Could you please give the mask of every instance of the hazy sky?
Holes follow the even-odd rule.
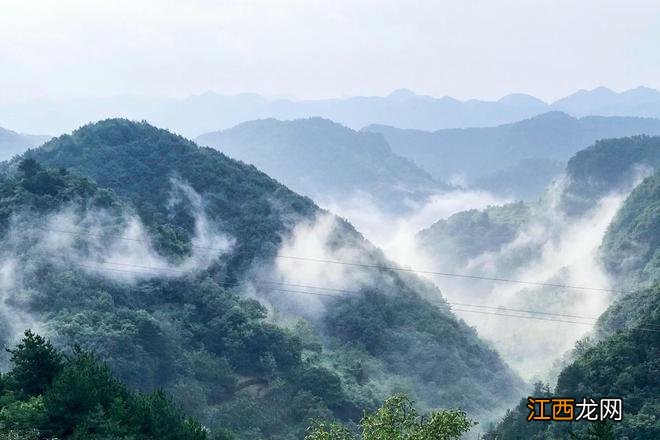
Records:
[[[660,0],[339,0],[246,0],[224,1],[198,0],[0,0],[0,102],[39,97],[85,97],[132,93],[150,95],[182,96],[212,90],[222,93],[256,92],[268,95],[291,95],[301,98],[337,97],[351,95],[383,95],[404,86],[427,95],[491,99],[513,92],[527,92],[545,99],[554,99],[579,89],[603,85],[619,90],[644,85],[660,89]]]

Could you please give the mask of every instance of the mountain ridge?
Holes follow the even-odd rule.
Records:
[[[34,258],[25,277],[32,295],[19,301],[50,318],[49,326],[61,342],[75,340],[102,353],[119,377],[137,388],[164,387],[190,413],[202,421],[230,429],[241,439],[261,439],[303,435],[309,416],[355,421],[385,391],[403,387],[425,407],[455,405],[482,416],[494,409],[475,404],[464,393],[465,386],[497,395],[523,386],[520,380],[467,324],[455,318],[443,304],[433,305],[425,299],[440,299],[442,294],[429,283],[409,274],[373,272],[365,279],[347,274],[339,279],[355,280],[348,287],[362,293],[345,298],[319,298],[315,309],[312,296],[281,293],[261,285],[244,286],[257,273],[285,276],[274,260],[281,246],[300,230],[306,231],[327,213],[249,165],[148,124],[115,119],[93,123],[27,153],[21,160],[33,159],[47,170],[15,160],[7,169],[9,183],[0,187],[15,197],[3,197],[3,213],[10,213],[29,203],[51,210],[61,220],[60,204],[42,202],[59,195],[73,201],[99,194],[89,206],[110,206],[124,213],[121,203],[133,206],[138,219],[104,215],[91,222],[88,210],[77,210],[83,219],[67,227],[109,222],[117,233],[105,235],[103,247],[92,238],[73,240],[71,246],[82,246],[78,251],[114,249],[112,236],[127,236],[126,227],[137,221],[145,224],[142,235],[164,252],[152,266],[177,269],[194,255],[201,215],[229,237],[232,248],[186,276],[144,276],[128,286],[73,266],[64,271],[47,270],[45,279],[37,277],[43,254],[21,253],[20,259]],[[326,241],[327,253],[349,248],[354,258],[370,264],[385,264],[384,256],[346,222],[335,218]],[[280,312],[275,316],[301,317],[302,321],[267,320],[269,307]],[[66,181],[77,182],[77,172],[84,177],[75,196]],[[61,250],[52,265],[70,261],[67,253]],[[185,185],[173,200],[172,185]],[[431,378],[436,387],[423,386],[421,378]],[[294,274],[303,273],[303,262],[296,262]],[[120,332],[121,327],[134,329],[129,333]],[[420,361],[411,367],[409,357]],[[149,267],[146,261],[131,263]],[[93,192],[90,185],[103,185]],[[283,408],[281,401],[294,402]],[[168,180],[175,172],[177,181]]]
[[[603,102],[601,89],[583,90],[549,103],[524,93],[512,93],[492,101],[476,99],[459,100],[448,96],[437,98],[418,94],[406,89],[395,90],[387,96],[356,96],[345,98],[297,100],[277,98],[271,99],[252,93],[225,95],[210,91],[180,99],[129,95],[106,98],[94,98],[65,101],[43,99],[28,102],[0,105],[0,121],[21,131],[31,132],[64,133],[93,120],[120,116],[138,120],[145,120],[191,137],[215,130],[229,128],[245,121],[272,117],[278,119],[296,119],[315,116],[328,118],[354,129],[358,129],[371,124],[391,125],[401,128],[418,129],[430,131],[447,128],[490,127],[513,122],[553,110],[565,111],[575,116],[587,115],[660,117],[660,93],[642,86],[618,93],[610,91]]]

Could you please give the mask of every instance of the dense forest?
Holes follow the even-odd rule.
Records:
[[[158,391],[151,394],[135,393],[113,377],[109,369],[91,353],[74,346],[69,353],[63,353],[55,349],[49,341],[28,330],[14,349],[7,349],[11,356],[11,368],[6,374],[0,374],[0,435],[3,439],[32,440],[48,438],[97,439],[130,439],[134,438],[184,440],[230,439],[229,435],[220,431],[212,436],[196,421],[183,415],[163,392]]]
[[[477,421],[494,413],[499,405],[521,392],[523,383],[471,329],[449,312],[438,290],[415,276],[375,268],[352,284],[353,295],[321,299],[321,313],[309,311],[306,300],[288,302],[280,291],[256,284],[246,289],[256,268],[272,267],[279,248],[299,223],[313,222],[325,212],[252,167],[147,124],[109,119],[58,138],[8,164],[0,186],[0,215],[6,260],[16,272],[12,280],[6,280],[5,346],[27,327],[39,325],[57,348],[79,345],[107,364],[114,375],[134,390],[148,393],[162,388],[184,412],[214,431],[230,432],[236,439],[301,439],[311,419],[337,420],[355,427],[366,410],[375,410],[388,394],[406,391],[421,409],[460,407]],[[389,263],[347,223],[336,218],[328,248],[351,248],[359,261],[379,266]],[[223,235],[226,247],[209,248],[199,237]],[[470,398],[474,394],[488,396],[481,401]],[[203,250],[213,250],[212,259]]]

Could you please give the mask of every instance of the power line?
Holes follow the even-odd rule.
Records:
[[[503,307],[488,306],[462,303],[454,303],[447,301],[427,300],[427,301],[449,306],[452,311],[464,312],[524,319],[592,326],[596,323],[591,323],[550,317],[528,316],[501,312],[510,312],[534,314],[562,317],[574,317],[580,319],[588,319],[597,320],[597,318],[537,311],[517,309],[511,309]],[[344,294],[334,294],[287,289],[277,288],[269,288],[269,290],[284,293],[291,293],[336,298],[346,298],[350,296]],[[275,284],[297,286],[304,286],[308,288],[328,290],[350,293],[358,293],[360,292],[340,289],[332,289],[323,287],[307,285],[297,285],[288,283],[269,281],[256,281],[255,279],[254,284]],[[122,272],[134,274],[154,275],[158,273],[139,271],[132,271],[128,270],[78,264],[78,266],[115,272]],[[466,307],[472,307],[498,310],[472,310],[453,307],[455,305]],[[660,329],[655,329],[642,327],[638,327],[637,330],[656,332],[660,332]],[[125,263],[121,265],[141,267]],[[167,270],[164,268],[159,268],[159,270]],[[652,327],[656,324],[650,324]]]
[[[563,314],[547,312],[509,308],[498,306],[492,306],[444,301],[426,299],[427,301],[442,304],[446,304],[459,306],[483,308],[497,310],[502,310],[516,312],[573,318],[592,320],[596,321],[599,318],[576,315]],[[324,287],[305,284],[286,283],[278,281],[258,279],[246,280],[252,284],[263,285],[277,285],[306,288],[350,294],[359,294],[359,291]],[[94,264],[106,264],[142,268],[151,269],[161,271],[173,271],[181,273],[186,273],[186,271],[169,268],[160,268],[117,262],[105,261]],[[131,271],[120,270],[111,268],[107,270],[141,274],[150,274],[150,273]],[[85,267],[99,269],[107,269],[102,267],[79,264],[80,266]],[[332,296],[343,297],[347,295],[323,295],[326,296]],[[299,291],[289,291],[292,292],[299,293]],[[224,283],[228,285],[234,283]]]
[[[285,259],[339,265],[405,272],[446,277],[501,282],[542,287],[548,287],[605,293],[630,294],[631,291],[585,286],[511,279],[511,278],[492,277],[425,270],[403,267],[352,262],[306,257],[276,254],[273,258]],[[70,231],[47,228],[39,228],[39,229],[50,232],[62,233],[74,235],[83,235],[98,238],[113,238],[137,242],[150,243],[146,240],[109,234],[95,234],[82,231]],[[194,248],[226,253],[227,249],[214,248],[194,245],[190,246]]]
[[[449,301],[442,301],[425,298],[427,301],[436,303],[462,307],[471,307],[489,309],[499,311],[518,312],[523,313],[544,315],[579,319],[597,321],[598,317],[557,313],[533,310],[510,308],[499,306],[492,306],[477,304],[462,303]],[[305,284],[287,283],[279,281],[259,279],[248,280],[251,284],[264,285],[280,285],[301,288],[309,288],[318,290],[338,292],[349,294],[359,294],[359,291],[324,287]],[[180,270],[173,268],[164,268],[109,261],[95,263],[142,268],[158,271],[172,271],[180,273],[188,273],[188,271]],[[124,271],[123,272],[143,274],[145,272]],[[233,285],[236,283],[218,283],[221,284]],[[99,268],[97,267],[87,266],[91,268]],[[326,296],[336,296],[334,295],[323,295]]]

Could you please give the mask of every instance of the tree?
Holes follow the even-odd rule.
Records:
[[[356,437],[348,429],[337,423],[315,422],[309,429],[305,440],[447,440],[458,439],[463,434],[469,431],[474,424],[462,410],[450,410],[433,412],[426,416],[419,416],[414,407],[414,403],[402,394],[396,394],[387,399],[382,407],[372,414],[366,414],[360,423],[361,436]]]
[[[28,158],[20,161],[18,166],[18,170],[22,173],[24,177],[29,179],[38,173],[42,168],[36,160],[32,158]]]
[[[8,387],[18,393],[21,398],[40,395],[51,385],[53,380],[63,367],[63,357],[50,343],[42,337],[34,334],[31,330],[26,330],[22,341],[13,350],[7,349],[11,356],[12,370],[7,376]]]

